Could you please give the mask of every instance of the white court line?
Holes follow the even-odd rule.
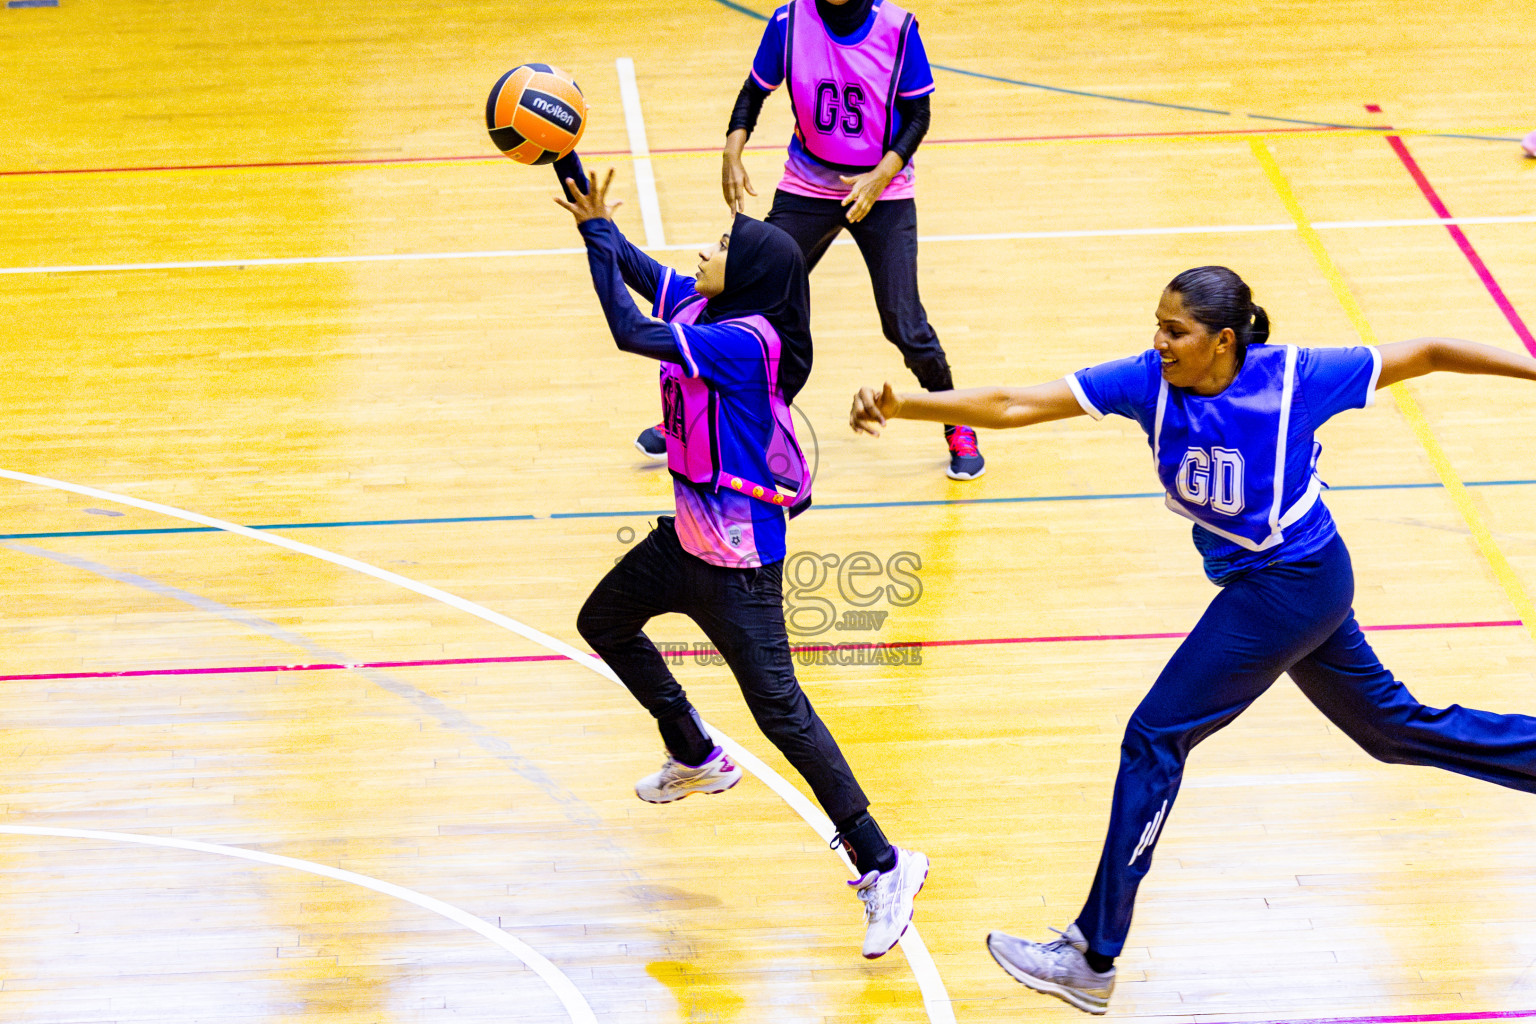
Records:
[[[178,849],[237,858],[282,867],[355,885],[399,899],[440,915],[481,935],[511,953],[540,976],[552,988],[575,1024],[597,1024],[594,1013],[574,984],[544,957],[508,933],[463,910],[413,890],[367,876],[317,863],[249,849],[174,838],[79,829],[6,825],[0,825],[0,833],[20,835],[88,839]]]
[[[585,254],[585,248],[550,248],[544,249],[503,250],[308,257],[234,259],[40,267],[0,268],[0,274],[52,273],[217,268],[380,262],[395,262]]]
[[[620,686],[624,685],[605,663],[531,627],[468,600],[370,564],[278,535],[162,504],[96,488],[0,468],[0,477],[134,507],[243,536],[341,566],[440,602],[520,635],[589,669]],[[788,781],[731,738],[706,722],[711,734],[741,766],[759,778],[806,821],[824,841],[830,842],[835,830],[829,819]],[[954,1024],[955,1019],[946,988],[914,923],[900,941],[918,985],[931,1024]],[[836,850],[851,875],[858,875],[843,850]]]
[[[220,268],[495,258],[537,257],[585,254],[585,248],[559,247],[555,248],[275,258],[262,258],[83,265],[62,265],[0,268],[0,275]],[[1293,222],[1270,224],[1189,226],[1007,232],[919,236],[922,243],[1134,237],[1172,235],[1286,232],[1299,230]],[[1449,225],[1496,225],[1536,223],[1536,214],[1527,215],[1360,221],[1316,222],[1312,227],[1324,230],[1442,227]],[[695,251],[708,248],[713,242],[696,242],[687,244],[648,244],[642,248],[651,251]],[[851,239],[839,238],[834,245],[852,245]]]
[[[653,169],[651,161],[633,60],[623,56],[615,61],[632,158],[633,169],[647,245],[652,248],[666,245]]]

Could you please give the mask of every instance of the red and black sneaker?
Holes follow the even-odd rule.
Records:
[[[956,480],[971,480],[977,478],[985,473],[985,460],[979,451],[975,432],[971,427],[961,425],[946,427],[944,432],[950,453],[950,461],[947,476]]]

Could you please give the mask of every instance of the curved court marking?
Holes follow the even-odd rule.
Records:
[[[610,668],[599,659],[520,622],[458,596],[370,564],[320,548],[186,510],[95,488],[0,468],[0,478],[68,492],[120,504],[211,527],[341,566],[440,602],[526,638],[553,651],[619,685],[623,685]],[[830,842],[835,831],[829,819],[783,777],[731,738],[706,722],[710,732],[743,768],[763,781],[824,840]],[[915,924],[909,927],[900,942],[916,980],[929,1018],[935,1024],[954,1024],[955,1018],[944,984]],[[845,853],[837,851],[850,874],[856,874]]]
[[[556,247],[552,248],[326,256],[270,257],[131,263],[0,267],[0,275],[15,275],[316,265],[585,255],[585,248]],[[1298,231],[1294,223],[1236,225],[1209,225],[921,235],[919,243],[934,243],[1175,236],[1182,235],[1284,232]],[[1388,220],[1316,222],[1309,227],[1320,230],[1353,230],[1432,227],[1441,228],[1458,225],[1512,225],[1536,223],[1536,214],[1521,214],[1448,218],[1419,218]],[[695,252],[714,243],[697,242],[685,244],[647,245],[638,247],[647,252],[686,251]],[[855,244],[850,238],[841,238],[831,243],[839,247]]]
[[[12,825],[0,825],[0,833],[19,835],[87,839],[177,849],[237,858],[290,869],[358,886],[401,900],[437,914],[481,935],[515,956],[544,980],[560,1000],[575,1024],[597,1024],[594,1013],[574,984],[550,962],[523,942],[476,916],[437,899],[404,887],[353,872],[317,863],[249,849],[174,838],[90,830]]]
[[[159,597],[183,603],[201,612],[302,650],[307,654],[355,673],[375,686],[414,707],[417,713],[449,732],[469,739],[473,744],[540,791],[576,828],[593,828],[601,825],[601,818],[579,795],[563,786],[540,765],[524,755],[493,730],[478,723],[471,715],[435,696],[381,671],[383,666],[361,664],[298,633],[255,615],[172,585],[71,554],[49,550],[22,543],[0,540],[0,547],[41,558],[151,593]],[[607,849],[606,844],[593,843],[588,849]],[[616,849],[610,851],[616,858],[621,856]]]

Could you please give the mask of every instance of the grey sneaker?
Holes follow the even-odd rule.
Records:
[[[999,932],[989,934],[987,941],[988,950],[1000,966],[1013,978],[1031,989],[1054,996],[1090,1014],[1104,1014],[1114,987],[1115,967],[1104,973],[1093,971],[1086,961],[1087,942],[1075,922],[1064,932],[1057,932],[1062,938],[1046,943],[1036,943]]]
[[[862,955],[868,959],[878,958],[894,947],[909,925],[914,911],[914,898],[923,887],[930,868],[928,857],[920,852],[905,850],[892,846],[898,862],[890,871],[882,872],[871,871],[847,884],[856,888],[857,896],[864,904],[866,920],[866,935]]]
[[[636,783],[635,790],[640,799],[652,803],[667,803],[676,801],[694,793],[717,793],[730,789],[740,781],[742,773],[718,745],[709,758],[699,766],[687,766],[668,754],[660,771],[643,778]]]
[[[635,446],[641,453],[654,460],[666,461],[668,455],[666,441],[666,436],[660,424],[647,428],[638,435],[635,441]]]

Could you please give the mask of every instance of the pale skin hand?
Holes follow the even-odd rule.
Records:
[[[887,152],[877,166],[871,170],[853,177],[839,176],[841,181],[850,187],[849,193],[842,201],[842,205],[849,208],[845,217],[849,223],[856,223],[866,216],[894,177],[905,166],[902,158],[894,152]]]
[[[596,219],[612,219],[612,213],[622,205],[622,200],[611,205],[606,205],[606,195],[614,177],[614,170],[610,168],[600,185],[595,175],[589,177],[590,193],[582,193],[572,178],[566,178],[564,182],[572,196],[576,197],[574,202],[558,197],[553,197],[555,203],[573,214],[577,224]]]
[[[749,135],[746,129],[737,129],[729,134],[722,156],[722,189],[725,201],[733,214],[744,212],[746,195],[757,196],[742,161],[742,154]]]

